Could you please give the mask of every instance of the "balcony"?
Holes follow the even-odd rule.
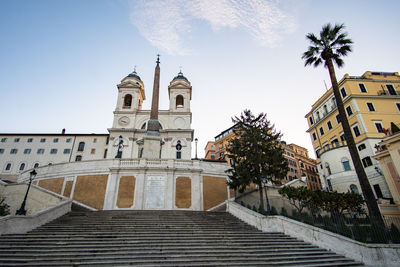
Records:
[[[325,145],[322,149],[318,151],[317,156],[319,157],[324,153],[328,151],[330,151],[334,149],[343,147],[347,146],[347,144],[344,140],[343,142],[334,142],[330,144]]]

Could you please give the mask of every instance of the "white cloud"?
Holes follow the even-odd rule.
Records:
[[[258,43],[263,46],[273,47],[279,42],[283,34],[291,32],[296,28],[294,18],[279,7],[279,2],[270,0],[194,0],[190,1],[182,0],[151,0],[145,1],[135,1],[132,5],[131,21],[138,29],[143,36],[154,46],[164,51],[169,54],[178,54],[180,55],[190,53],[189,49],[184,46],[184,36],[190,34],[191,22],[196,19],[203,20],[209,23],[214,31],[220,30],[225,27],[234,28],[242,28],[249,32]]]

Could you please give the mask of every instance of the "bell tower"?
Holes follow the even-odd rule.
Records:
[[[170,105],[169,110],[173,112],[190,112],[190,102],[192,98],[192,87],[188,79],[182,74],[181,70],[175,78],[171,81],[169,87],[168,85],[169,101]]]
[[[117,85],[118,89],[118,93],[117,104],[115,109],[114,114],[113,128],[133,128],[134,124],[133,114],[142,109],[142,105],[145,98],[144,84],[140,78],[135,70],[124,78],[121,83]]]

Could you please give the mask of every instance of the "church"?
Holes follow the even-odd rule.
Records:
[[[117,100],[112,127],[108,129],[108,134],[67,134],[64,129],[60,134],[0,133],[0,179],[7,181],[15,181],[22,183],[29,180],[29,173],[34,168],[38,173],[33,184],[40,187],[73,200],[76,204],[95,210],[134,209],[138,210],[147,209],[174,210],[211,210],[233,196],[233,191],[228,188],[226,184],[228,178],[225,171],[228,167],[224,162],[191,159],[191,145],[193,141],[194,131],[191,127],[192,114],[190,107],[192,96],[192,85],[181,71],[173,78],[168,87],[169,103],[169,110],[159,110],[160,70],[160,62],[158,57],[155,69],[151,110],[142,110],[142,104],[146,99],[143,82],[136,71],[129,74],[117,85],[118,91]]]

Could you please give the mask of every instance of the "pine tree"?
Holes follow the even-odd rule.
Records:
[[[230,179],[228,182],[229,188],[238,189],[242,193],[250,183],[257,184],[260,192],[260,205],[262,210],[266,210],[264,208],[262,189],[263,178],[274,183],[279,183],[281,179],[285,177],[288,171],[287,162],[283,155],[284,151],[280,143],[281,133],[276,131],[264,113],[261,113],[257,116],[253,115],[250,110],[244,110],[239,117],[231,118],[235,125],[234,130],[235,137],[230,140],[227,148],[228,156],[231,160],[231,167],[227,172]]]

